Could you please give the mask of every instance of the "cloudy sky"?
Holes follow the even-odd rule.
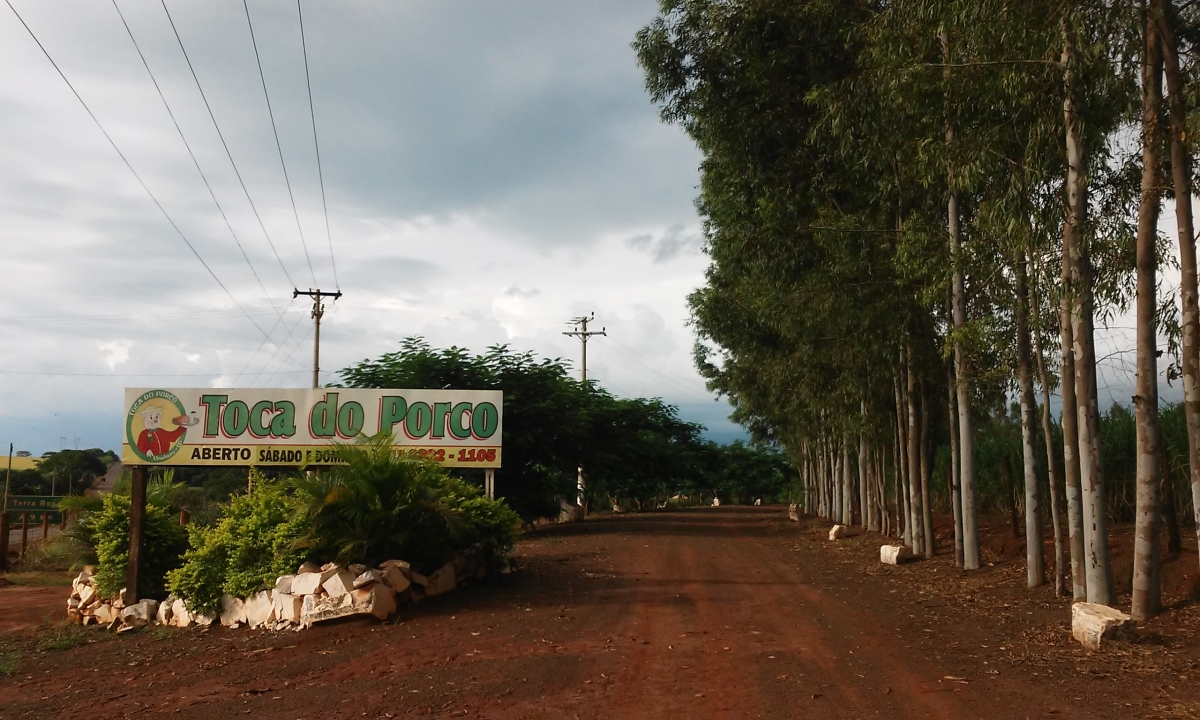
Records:
[[[312,337],[307,302],[291,300],[292,287],[343,290],[322,325],[322,382],[352,362],[386,353],[407,334],[480,350],[499,342],[543,355],[578,358],[578,342],[561,334],[569,317],[592,312],[610,336],[589,342],[589,374],[618,395],[663,396],[722,441],[741,435],[692,368],[685,295],[704,280],[696,196],[698,151],[679,129],[662,125],[647,97],[629,42],[655,14],[655,0],[303,2],[308,58],[328,209],[329,234],[322,208],[296,5],[287,1],[250,0],[249,7],[283,157],[278,149],[241,0],[169,1],[166,5],[214,116],[215,126],[159,0],[118,0],[118,5],[215,197],[214,202],[113,4],[75,0],[11,0],[13,4],[180,231],[174,229],[10,10],[0,7],[0,224],[1,439],[35,453],[67,447],[118,446],[123,387],[308,386]]]

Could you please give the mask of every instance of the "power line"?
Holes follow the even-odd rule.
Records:
[[[93,324],[108,324],[135,321],[151,321],[194,318],[199,319],[215,319],[240,316],[242,312],[225,310],[148,314],[96,316],[32,316],[20,318],[0,318],[0,325],[66,324],[80,323]],[[253,315],[275,316],[276,312],[274,308],[250,308],[247,312]]]
[[[262,349],[268,340],[264,339],[249,358],[235,377],[235,381],[245,374],[247,370]],[[302,316],[298,316],[295,322],[293,322],[286,335],[276,346],[276,354],[282,346],[292,337],[295,329],[302,319]],[[290,309],[295,301],[295,297],[289,302],[288,309]]]
[[[288,362],[293,362],[293,358],[308,338],[312,331],[312,326],[308,327],[303,335],[299,337],[289,353],[279,363],[274,371],[273,371],[264,378],[264,383],[268,381],[280,372],[295,372],[293,371],[283,371],[279,369],[286,366]],[[251,379],[250,383],[251,387],[267,369],[271,362],[270,358],[262,369]],[[311,369],[306,371],[311,373]],[[273,353],[272,359],[275,357]]]
[[[276,307],[262,281],[235,232],[208,179],[202,169],[173,112],[139,45],[116,0],[112,0],[113,5],[159,96],[172,122],[221,216],[244,259],[267,299],[274,309]]]
[[[218,372],[200,373],[71,373],[28,371],[0,370],[0,375],[42,376],[59,377],[135,377],[158,378],[191,377],[217,377],[227,375],[227,373]],[[307,369],[291,371],[275,371],[279,373],[295,374],[309,372]]]
[[[340,290],[340,283],[337,276],[336,265],[333,249],[322,167],[316,128],[311,85],[301,4],[301,0],[297,0],[297,5],[306,79],[306,83],[312,124],[314,147],[317,163],[323,209],[331,262],[335,284],[335,289]]]
[[[238,168],[213,112],[171,15],[165,1],[161,0],[162,6],[199,92],[205,105],[206,109],[241,187],[261,229],[281,269],[287,278],[290,285],[295,285],[287,269],[277,251]]]
[[[262,85],[272,128],[288,192],[302,245],[313,280],[314,285],[318,284],[315,275],[304,237],[292,188],[287,170],[267,87],[251,19],[247,0],[243,0],[243,4]],[[297,286],[293,282],[293,287]]]
[[[139,175],[123,153],[41,42],[13,5],[10,0],[5,0],[6,3],[33,40],[80,103],[106,139],[165,218],[196,258],[241,312],[261,333],[266,334],[254,319],[240,304],[203,258]]]

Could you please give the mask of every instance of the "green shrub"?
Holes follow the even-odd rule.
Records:
[[[168,583],[171,592],[185,600],[199,612],[216,611],[222,593],[244,598],[265,586],[272,586],[278,576],[291,573],[305,558],[295,543],[304,533],[306,522],[296,511],[292,502],[280,486],[260,479],[252,492],[232,498],[218,521],[210,527],[189,525],[189,546],[183,565],[169,574]]]
[[[502,501],[489,500],[474,486],[452,479],[449,488],[450,492],[446,500],[448,506],[461,516],[462,529],[459,543],[461,547],[473,548],[480,560],[490,567],[496,567],[496,563],[514,547],[520,518],[516,512]]]
[[[112,598],[124,587],[129,545],[130,497],[114,494],[105,495],[101,510],[90,514],[80,524],[86,523],[89,537],[93,540],[98,562],[96,581],[102,597]],[[186,533],[174,518],[159,508],[148,503],[145,516],[142,565],[139,580],[138,597],[160,599],[165,596],[165,577],[167,572],[179,566],[187,544]]]
[[[345,463],[319,473],[295,478],[290,482],[310,524],[302,544],[314,559],[375,564],[387,559],[405,559],[422,572],[430,572],[458,554],[476,546],[493,555],[512,546],[517,516],[501,502],[486,500],[475,488],[451,477],[445,469],[434,463],[394,453],[391,437],[374,437],[355,446],[339,446],[339,454]]]

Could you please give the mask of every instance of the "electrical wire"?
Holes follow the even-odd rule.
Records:
[[[4,370],[0,369],[0,375],[42,376],[59,377],[134,377],[157,378],[192,377],[218,377],[226,375],[226,373],[217,372],[201,373],[67,373],[32,371],[24,371]],[[285,373],[289,374],[307,372],[312,372],[308,370],[282,371],[276,371],[281,374]]]
[[[235,381],[244,375],[249,367],[262,349],[266,343],[265,339],[256,349],[237,374],[234,379]],[[303,319],[303,315],[298,315],[297,319],[292,324],[284,338],[276,345],[275,353],[292,338],[296,327]],[[293,299],[287,308],[290,309],[295,300]]]
[[[153,72],[116,0],[112,0],[113,5],[159,96],[169,116],[195,167],[244,259],[271,306],[279,312],[257,271],[254,267],[234,229],[225,211],[221,205],[190,144],[187,140]]]
[[[311,84],[303,19],[301,7],[301,0],[297,0],[297,6],[306,80],[306,84],[311,118],[314,144],[326,230],[332,268],[336,289],[340,291],[340,284],[337,273],[332,242],[321,159],[319,148]]]
[[[205,105],[206,109],[241,187],[257,221],[281,269],[287,278],[289,285],[296,287],[275,246],[257,208],[250,194],[217,121],[179,33],[167,6],[165,0],[160,1],[199,92]]]
[[[191,242],[143,180],[106,130],[30,27],[9,0],[4,1],[54,68],[112,147],[152,201],[196,258],[245,317],[262,333],[267,334],[242,306],[199,253]]]
[[[292,362],[295,354],[310,336],[314,330],[310,325],[304,334],[298,338],[295,344],[287,356],[280,361],[275,371],[273,371],[264,378],[264,383],[268,381],[278,373],[282,372],[279,368],[285,367],[288,362]],[[267,362],[251,380],[249,384],[253,386],[270,365],[276,354],[274,352],[272,356]],[[283,349],[281,345],[279,349]]]
[[[268,91],[262,66],[247,0],[243,0],[243,4],[258,68],[277,149],[281,164],[298,231],[307,262],[313,279],[314,286],[318,285],[304,237],[292,188],[287,170]]]

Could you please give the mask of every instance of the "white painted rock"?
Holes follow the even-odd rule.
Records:
[[[184,601],[180,598],[176,598],[171,605],[171,618],[170,623],[172,626],[185,628],[191,625],[193,621],[193,616],[188,610]]]
[[[296,574],[299,574],[313,572],[320,572],[320,567],[314,563],[310,562],[306,562],[298,567]]]
[[[375,583],[370,586],[337,596],[318,598],[311,595],[304,597],[300,620],[301,626],[308,627],[316,623],[343,617],[366,614],[383,620],[395,610],[396,606],[394,592],[383,583]]]
[[[250,628],[256,628],[262,625],[275,622],[276,616],[273,590],[263,590],[245,599],[244,604],[244,615],[245,621]]]
[[[357,589],[372,583],[382,582],[383,578],[381,572],[373,569],[364,571],[355,578],[353,582],[353,588]]]
[[[155,616],[155,622],[160,625],[171,625],[173,605],[176,599],[173,595],[169,595],[166,599],[159,604]]]
[[[408,570],[412,567],[407,561],[399,560],[388,560],[381,563],[379,566],[381,570],[392,566],[397,567],[403,570]]]
[[[362,564],[357,563],[348,565],[346,569],[353,575],[356,577],[362,574],[368,570],[368,566]]]
[[[296,624],[300,622],[305,597],[277,592],[276,592],[273,599],[275,616],[278,621],[286,621],[290,623]]]
[[[384,620],[396,611],[397,607],[395,593],[385,585],[377,583],[366,587],[353,590],[351,594],[356,607],[361,607],[365,613],[370,614],[380,620]]]
[[[246,623],[246,612],[244,602],[240,599],[227,594],[223,594],[220,598],[220,611],[219,616],[221,625],[227,627],[235,627],[240,624]]]
[[[93,604],[99,599],[95,587],[86,584],[82,589],[79,594],[80,607],[86,608]]]
[[[285,575],[277,578],[275,586],[275,591],[280,593],[291,594],[292,592],[292,582],[295,575]]]
[[[911,557],[911,552],[906,546],[900,545],[882,545],[880,551],[880,560],[882,564],[898,565]]]
[[[448,563],[430,575],[425,585],[425,595],[430,596],[442,594],[453,590],[456,586],[456,577],[454,568],[452,564]]]
[[[837,524],[830,529],[829,538],[831,541],[840,539],[848,535],[849,529],[846,525]]]
[[[383,568],[380,574],[383,583],[387,585],[394,591],[398,593],[406,591],[410,585],[410,580],[402,571],[400,567],[395,565],[390,565]]]
[[[123,625],[128,628],[135,628],[149,625],[155,617],[159,603],[151,599],[146,599],[133,604],[123,609],[120,614]]]
[[[97,606],[94,611],[93,615],[99,624],[106,625],[112,622],[117,616],[117,611],[110,605],[105,603]]]
[[[718,507],[720,506],[720,502],[719,498],[715,497],[714,497],[712,502],[712,506],[714,507]]]
[[[194,613],[192,616],[194,622],[198,625],[204,627],[211,626],[217,619],[217,614],[215,613],[202,614],[198,613]]]
[[[330,577],[323,582],[322,587],[329,596],[336,597],[347,593],[354,588],[354,584],[355,576],[348,571],[343,569],[337,569]]]
[[[300,595],[308,595],[316,593],[322,586],[337,570],[331,571],[305,572],[297,574],[292,580],[291,589],[291,594]]]
[[[790,520],[798,523],[800,519],[797,504],[793,503],[789,505],[788,516]]]
[[[1132,636],[1136,630],[1135,624],[1130,616],[1115,609],[1101,604],[1078,602],[1072,605],[1072,636],[1088,649],[1095,650],[1100,648],[1102,640],[1124,639]]]

